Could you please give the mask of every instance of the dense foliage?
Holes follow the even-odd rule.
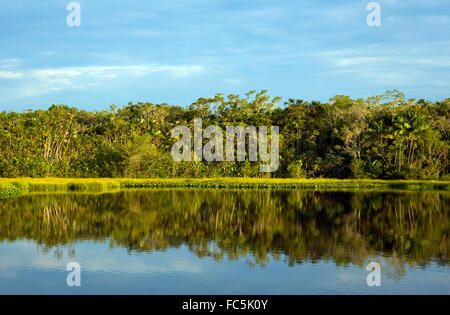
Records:
[[[224,96],[219,94],[212,98],[201,98],[187,108],[165,104],[136,103],[119,108],[113,105],[109,111],[91,112],[54,104],[47,110],[31,110],[23,113],[9,112],[0,112],[0,177],[163,177],[233,177],[237,176],[260,177],[306,177],[408,179],[448,179],[449,167],[448,161],[450,129],[450,98],[443,101],[407,100],[399,91],[390,91],[383,95],[354,100],[347,96],[336,96],[326,103],[290,99],[282,106],[277,106],[281,98],[267,96],[265,91],[258,93],[251,91],[243,98],[237,95]],[[171,131],[175,126],[184,125],[193,128],[193,118],[203,118],[203,126],[216,125],[222,128],[233,125],[280,126],[280,168],[274,173],[260,173],[260,162],[174,162],[171,157],[170,150],[175,140],[171,138]]]

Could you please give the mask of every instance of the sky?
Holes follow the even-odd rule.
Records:
[[[335,95],[348,95],[355,99],[381,94],[387,90],[398,89],[409,98],[423,98],[434,101],[450,97],[450,0],[380,0],[381,26],[368,26],[367,21],[369,0],[271,0],[125,0],[77,0],[80,6],[81,26],[68,27],[66,20],[70,12],[65,9],[70,0],[0,0],[0,111],[21,111],[29,109],[47,108],[53,104],[63,104],[89,110],[107,110],[112,103],[119,106],[132,102],[164,103],[187,106],[199,98],[213,96],[217,93],[243,95],[250,90],[268,89],[268,95],[307,100],[327,101]]]

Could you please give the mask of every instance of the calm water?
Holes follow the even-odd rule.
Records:
[[[370,191],[340,192],[294,191],[170,190],[130,190],[116,193],[96,194],[38,194],[0,200],[0,293],[59,293],[68,294],[91,293],[198,294],[291,294],[336,293],[363,294],[433,293],[450,294],[449,231],[449,192],[392,192]],[[381,287],[368,287],[366,265],[372,261],[381,263]],[[81,287],[69,287],[66,283],[68,262],[78,262],[81,267]]]

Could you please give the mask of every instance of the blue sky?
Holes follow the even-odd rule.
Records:
[[[106,109],[111,104],[122,105],[132,101],[188,105],[200,97],[212,96],[217,93],[243,94],[252,89],[268,89],[270,95],[277,96],[326,101],[338,93],[356,98],[379,94],[390,89],[400,89],[409,98],[443,99],[450,96],[450,0],[379,0],[381,7],[381,27],[369,27],[366,22],[368,0],[323,1],[281,0],[153,0],[149,1],[79,0],[81,8],[81,27],[68,27],[66,23],[68,0],[3,0],[0,5],[0,110],[16,110],[47,108],[52,104],[65,104],[85,109]]]

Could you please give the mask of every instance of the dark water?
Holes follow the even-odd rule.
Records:
[[[104,194],[38,194],[0,200],[0,293],[133,293],[158,294],[278,294],[347,293],[351,294],[432,293],[450,294],[449,231],[449,192],[404,192],[358,191],[351,192],[285,191],[175,190],[131,190]],[[66,264],[77,261],[81,267],[81,287],[69,287],[66,283]],[[366,279],[370,272],[365,268],[369,262],[379,262],[381,266],[381,286],[367,286]]]

